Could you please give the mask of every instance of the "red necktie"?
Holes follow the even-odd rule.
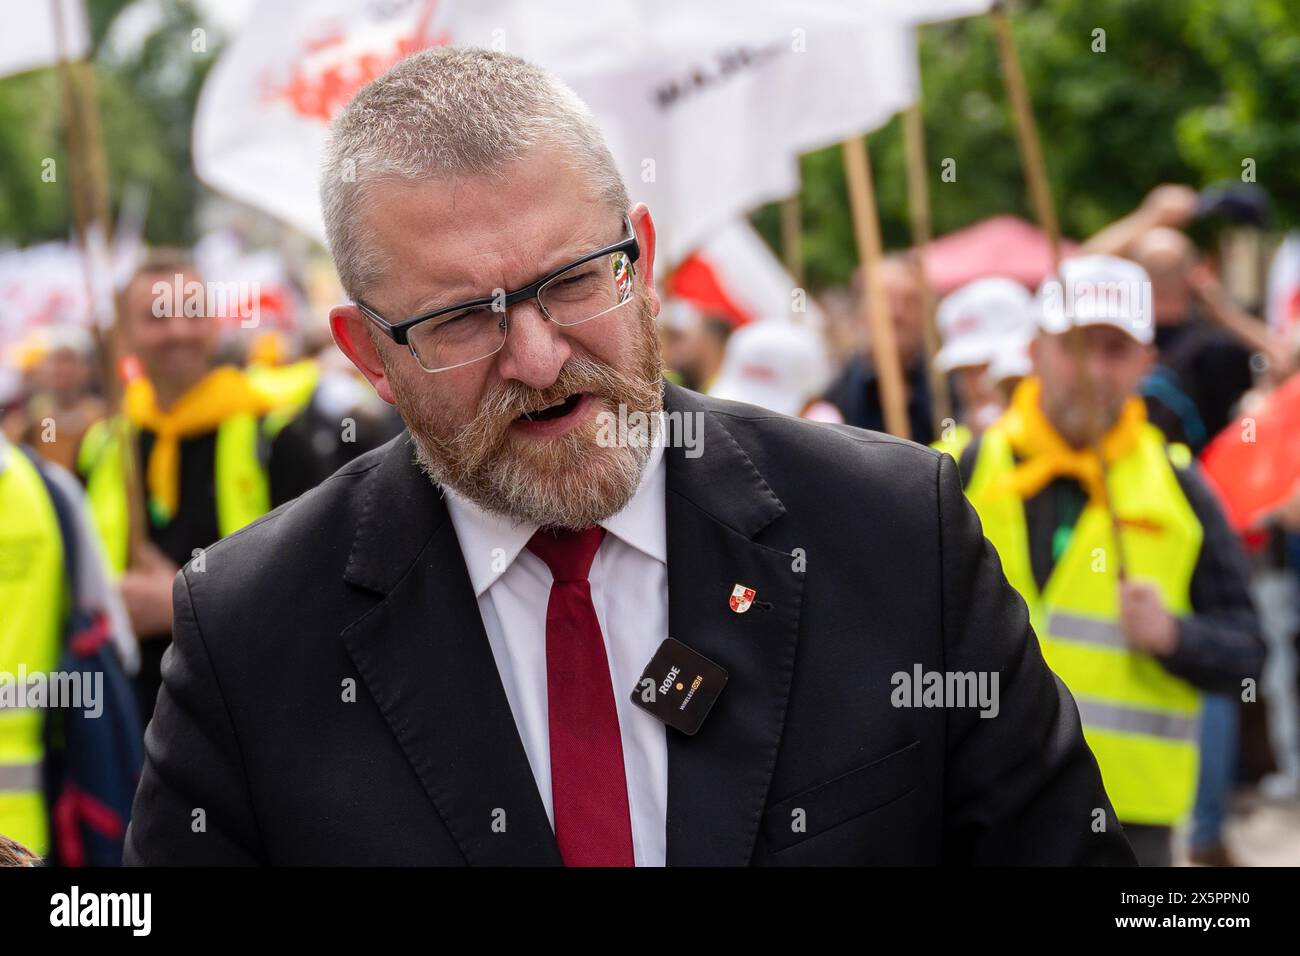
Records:
[[[549,565],[553,578],[546,615],[546,644],[548,711],[554,824],[558,847],[567,866],[630,866],[634,864],[624,762],[616,706],[602,634],[591,597],[588,573],[606,530],[595,526],[578,531],[556,529],[536,532],[526,547]]]

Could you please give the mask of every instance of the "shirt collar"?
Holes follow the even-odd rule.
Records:
[[[485,593],[513,563],[538,528],[536,524],[518,523],[507,517],[487,510],[446,485],[440,485],[459,542],[476,598]],[[666,470],[663,460],[663,437],[653,443],[636,492],[625,507],[599,524],[625,543],[666,565]],[[667,429],[660,427],[659,436],[665,436]]]
[[[669,432],[661,420],[657,438],[653,443],[636,492],[623,509],[601,522],[601,526],[627,544],[665,565],[667,560],[666,541],[666,467],[663,461],[664,452],[663,437]]]

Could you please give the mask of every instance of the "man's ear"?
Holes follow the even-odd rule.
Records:
[[[640,250],[640,257],[635,267],[644,280],[651,303],[653,316],[658,316],[661,304],[654,282],[654,272],[656,245],[656,230],[652,217],[646,204],[642,202],[635,204],[628,214],[636,233]]]
[[[395,404],[393,392],[377,348],[366,327],[369,321],[357,307],[351,304],[334,306],[329,313],[330,330],[337,346],[372,385],[381,399],[391,405]]]

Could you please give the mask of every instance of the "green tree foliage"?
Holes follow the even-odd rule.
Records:
[[[105,53],[104,43],[118,17],[131,5],[130,0],[91,0],[88,7],[110,194],[116,204],[128,182],[140,181],[152,190],[145,238],[157,244],[183,243],[194,239],[194,212],[200,190],[190,162],[190,134],[197,93],[213,59],[213,50],[195,51],[193,31],[200,23],[189,0],[169,0],[152,4],[160,18],[136,50],[123,60]],[[49,68],[0,79],[0,242],[23,245],[46,239],[67,237],[71,231],[71,169],[67,162],[57,70]],[[54,160],[55,182],[42,181],[45,160]]]
[[[60,139],[59,89],[53,71],[43,69],[0,81],[0,243],[26,244],[39,239],[66,235],[70,228],[70,206],[67,194],[69,171]],[[53,177],[52,183],[43,178],[43,173]]]
[[[1255,0],[1249,3],[1219,3],[1201,0],[1188,5],[1186,35],[1203,53],[1222,80],[1222,91],[1218,98],[1187,110],[1177,121],[1177,137],[1182,154],[1208,179],[1240,179],[1244,160],[1254,160],[1256,180],[1270,192],[1281,221],[1294,226],[1300,218],[1300,169],[1295,161],[1300,152],[1300,0]]]
[[[1132,209],[1152,186],[1170,180],[1202,186],[1224,179],[1241,179],[1243,157],[1256,159],[1258,183],[1271,193],[1280,223],[1295,224],[1300,213],[1300,59],[1300,0],[1040,0],[1019,5],[1013,12],[1014,33],[1032,99],[1062,230],[1083,238]],[[978,17],[923,27],[920,46],[928,171],[936,235],[1005,212],[1032,219],[993,36],[988,18]],[[804,157],[802,205],[807,283],[814,289],[846,281],[857,262],[840,153],[836,146]],[[898,248],[910,242],[901,122],[897,119],[869,136],[885,245]],[[756,214],[756,223],[774,247],[779,247],[779,214],[771,206]],[[955,160],[956,182],[940,181],[943,160]]]

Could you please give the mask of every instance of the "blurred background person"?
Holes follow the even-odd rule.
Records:
[[[1199,260],[1194,246],[1183,233],[1165,226],[1147,232],[1133,246],[1131,255],[1151,276],[1158,364],[1141,388],[1153,420],[1171,440],[1184,441],[1196,452],[1231,422],[1238,400],[1252,385],[1251,350],[1206,320],[1200,289],[1210,290],[1216,279]]]
[[[731,321],[722,317],[702,313],[685,300],[672,298],[667,301],[658,322],[661,349],[667,374],[677,383],[694,390],[707,393],[722,367],[725,352],[734,327]]]
[[[892,255],[884,260],[881,271],[886,290],[906,393],[906,406],[912,440],[926,444],[936,440],[932,419],[932,405],[923,349],[924,315],[915,271],[902,256]],[[861,341],[865,343],[828,387],[824,399],[836,407],[846,424],[878,431],[885,431],[878,374],[872,359],[869,329],[869,296],[859,271],[855,278]]]
[[[829,380],[832,371],[824,342],[817,330],[784,318],[768,318],[744,325],[730,336],[720,371],[708,394],[715,397],[757,405],[787,415],[832,422],[841,420],[836,409],[819,397]]]
[[[1173,441],[1184,442],[1197,453],[1230,422],[1239,399],[1254,384],[1250,362],[1252,349],[1209,319],[1207,312],[1221,311],[1222,290],[1215,275],[1183,230],[1192,223],[1202,202],[1198,193],[1186,185],[1164,184],[1153,189],[1136,210],[1102,230],[1085,243],[1082,251],[1125,256],[1140,264],[1149,276],[1154,315],[1157,362],[1141,386],[1151,420]]]
[[[694,337],[700,321],[698,313],[690,304],[676,297],[664,295],[662,299],[663,305],[657,318],[657,330],[665,376],[677,384],[688,387],[686,370],[690,367],[693,361]]]
[[[1268,218],[1268,198],[1258,187],[1239,183],[1197,191],[1185,185],[1169,183],[1155,187],[1137,208],[1088,240],[1085,249],[1126,255],[1144,267],[1150,278],[1157,360],[1140,387],[1150,418],[1172,442],[1183,443],[1199,455],[1216,436],[1230,428],[1256,384],[1281,381],[1294,369],[1294,354],[1256,318],[1237,306],[1219,278],[1215,256],[1201,254],[1186,232],[1192,229],[1204,234],[1226,223],[1260,229]],[[1190,834],[1191,861],[1211,865],[1233,865],[1224,835],[1231,793],[1237,781],[1259,779],[1277,766],[1269,733],[1271,703],[1266,699],[1244,703],[1236,697],[1207,694],[1201,722],[1201,761],[1197,799]],[[1276,526],[1248,536],[1253,592],[1268,635],[1294,617],[1294,582],[1288,579],[1282,533]],[[1294,725],[1294,698],[1283,723]]]
[[[988,375],[1004,409],[1009,404],[1015,389],[1024,378],[1032,373],[1032,360],[1030,354],[1030,346],[1036,334],[1036,326],[1032,324],[1019,334],[1004,341],[993,358],[989,368]]]
[[[145,722],[151,714],[160,681],[161,658],[171,638],[172,582],[178,568],[209,545],[311,487],[321,476],[308,447],[278,441],[285,422],[272,400],[257,390],[240,368],[216,363],[220,329],[203,293],[201,308],[187,308],[175,293],[202,287],[202,278],[187,254],[172,249],[153,252],[124,286],[120,298],[120,320],[126,347],[138,360],[144,373],[127,384],[123,408],[134,440],[129,451],[121,447],[118,429],[106,422],[88,431],[77,458],[96,522],[143,651],[137,690]],[[145,541],[128,567],[128,500],[125,453],[135,455],[145,494]]]
[[[285,334],[274,331],[261,333],[252,343],[245,372],[255,390],[271,399],[275,406],[264,421],[263,430],[274,435],[277,458],[297,463],[296,482],[304,491],[320,483],[352,459],[394,437],[403,427],[399,416],[372,391],[336,347],[322,326],[308,326],[299,337],[300,343],[296,348]]]
[[[12,441],[26,443],[45,459],[69,470],[74,469],[77,450],[86,431],[106,414],[104,402],[94,390],[95,382],[94,368],[95,344],[89,332],[72,324],[61,324],[38,332],[31,346],[28,393],[25,401],[6,415],[4,432]]]
[[[1007,412],[962,451],[958,465],[969,495],[1012,583],[1026,601],[1047,662],[1075,695],[1086,735],[1128,838],[1143,866],[1171,864],[1173,828],[1188,822],[1197,792],[1200,718],[1204,693],[1240,694],[1245,679],[1258,679],[1265,654],[1244,556],[1211,491],[1203,484],[1185,447],[1171,446],[1148,420],[1137,388],[1153,362],[1154,329],[1136,294],[1147,280],[1140,266],[1112,256],[1086,256],[1062,262],[1063,283],[1048,280],[1035,303],[1040,332],[1031,347],[1034,373],[1019,384]],[[1096,292],[1127,288],[1129,295],[1114,299]]]
[[[955,454],[976,434],[980,433],[1000,415],[1008,397],[998,390],[992,367],[1002,353],[1013,355],[1031,320],[1029,312],[1031,297],[1024,287],[1011,279],[991,277],[976,280],[957,289],[942,300],[937,308],[937,322],[942,345],[934,360],[936,367],[944,373],[956,398],[957,416],[950,430],[936,441],[932,447]]]
[[[0,832],[52,862],[74,865],[119,865],[137,776],[142,763],[142,730],[128,677],[139,665],[139,654],[125,610],[112,587],[102,553],[87,514],[81,487],[70,473],[0,435]],[[75,699],[67,700],[58,688],[71,689]]]
[[[316,346],[314,353],[299,363],[310,362],[313,372],[311,389],[304,402],[293,408],[288,421],[278,434],[277,445],[281,453],[296,456],[304,470],[303,481],[313,487],[357,456],[382,444],[402,431],[403,423],[392,407],[381,400],[328,338],[324,343],[308,341],[308,347]]]

